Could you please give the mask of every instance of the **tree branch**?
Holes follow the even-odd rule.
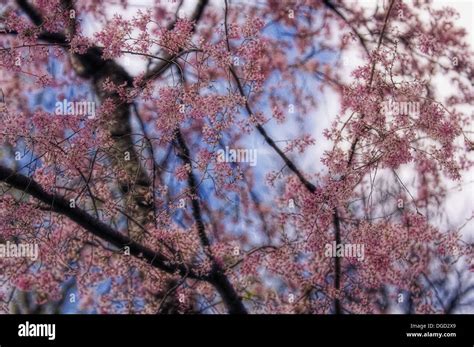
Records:
[[[198,280],[203,280],[213,284],[221,296],[230,314],[246,314],[247,312],[239,296],[226,276],[220,268],[215,264],[210,274],[203,276],[196,274],[190,267],[185,264],[176,264],[167,259],[164,255],[156,252],[120,233],[113,229],[108,225],[95,218],[80,208],[71,208],[68,201],[64,197],[46,192],[38,183],[31,178],[23,175],[3,166],[0,166],[0,180],[50,206],[52,211],[65,216],[92,234],[120,249],[125,247],[129,247],[131,255],[146,261],[153,267],[171,274],[175,274],[179,273],[180,276]]]
[[[146,73],[144,79],[145,81],[156,78],[163,74],[173,63],[182,53],[182,50],[176,54],[172,55],[168,53],[161,61],[161,62],[151,69]],[[208,0],[200,0],[196,6],[192,15],[191,16],[191,21],[194,21],[193,32],[195,29],[196,23],[200,20],[204,12],[204,10],[208,3]],[[176,23],[176,20],[168,26],[168,30],[172,29]]]
[[[23,175],[3,166],[0,166],[0,180],[19,190],[27,193],[38,200],[50,206],[52,211],[67,217],[94,235],[110,243],[120,249],[125,247],[129,247],[130,253],[136,257],[148,261],[152,266],[171,274],[179,273],[195,279],[202,279],[197,275],[186,266],[182,264],[173,264],[164,256],[132,240],[128,237],[119,233],[108,225],[95,218],[80,208],[71,208],[68,202],[64,197],[46,192],[38,183],[31,178]]]

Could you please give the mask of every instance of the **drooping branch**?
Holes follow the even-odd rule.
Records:
[[[261,124],[257,124],[256,127],[257,130],[261,135],[269,146],[275,150],[275,151],[280,157],[288,168],[295,174],[296,174],[302,184],[312,193],[316,192],[316,187],[310,182],[305,178],[301,170],[296,166],[292,160],[288,158],[284,152],[280,149],[272,138],[268,134],[265,129]],[[236,84],[240,94],[245,97],[244,90],[239,78],[234,70],[231,66],[230,71]],[[247,100],[245,106],[247,112],[249,116],[253,116],[253,112]]]
[[[52,211],[65,216],[89,232],[105,241],[110,243],[119,249],[124,249],[124,247],[129,247],[131,255],[146,260],[152,266],[171,274],[178,272],[182,275],[186,275],[191,278],[199,279],[201,278],[186,266],[182,264],[173,264],[164,256],[136,242],[113,229],[108,225],[97,219],[78,207],[71,208],[69,202],[62,196],[45,191],[38,183],[31,178],[18,173],[4,166],[0,166],[0,180],[15,188],[28,194],[50,207]]]
[[[202,214],[202,210],[199,200],[199,191],[197,181],[192,171],[188,172],[188,178],[187,182],[192,196],[192,200],[191,205],[193,217],[196,223],[201,244],[203,247],[205,252],[213,264],[212,274],[209,278],[210,282],[214,284],[223,298],[224,302],[232,302],[232,307],[230,313],[243,314],[247,313],[241,298],[237,293],[231,282],[225,274],[223,269],[218,263],[210,252],[210,242],[206,232]],[[176,144],[178,148],[178,155],[181,160],[191,168],[192,167],[192,163],[189,149],[181,132],[178,128],[175,133],[176,139]]]
[[[101,221],[95,218],[83,210],[77,207],[71,208],[69,202],[62,196],[45,191],[38,183],[31,178],[18,173],[4,166],[0,166],[0,181],[4,182],[9,185],[30,195],[41,202],[49,206],[51,211],[65,216],[92,234],[120,249],[129,248],[130,254],[145,261],[154,267],[167,273],[174,275],[178,273],[180,276],[198,280],[203,280],[212,284],[220,294],[230,314],[243,314],[247,313],[240,297],[235,290],[229,280],[219,267],[214,265],[210,273],[204,276],[196,274],[187,264],[177,264],[167,259],[164,255],[154,251],[143,245],[120,233]]]
[[[202,245],[208,252],[207,248],[210,246],[210,242],[206,234],[205,228],[202,216],[201,208],[198,198],[199,200],[198,184],[194,175],[192,171],[192,163],[189,149],[186,143],[180,130],[178,128],[175,133],[176,139],[176,143],[178,151],[178,156],[185,164],[189,166],[191,171],[188,173],[188,177],[187,181],[191,196],[192,196],[192,201],[191,203],[192,207],[193,217],[196,223],[199,236]]]

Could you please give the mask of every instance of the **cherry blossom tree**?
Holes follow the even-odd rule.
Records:
[[[444,313],[473,311],[472,206],[464,206],[465,222],[452,221],[445,208],[451,185],[467,190],[472,163],[473,54],[467,42],[467,31],[457,25],[458,14],[451,8],[437,8],[429,1],[386,0],[369,7],[356,1],[309,0],[248,2],[233,0],[158,1],[139,7],[134,1],[0,0],[1,157],[0,162],[0,243],[4,245],[0,265],[0,299],[2,312],[46,312],[50,304],[56,312],[129,313]],[[327,95],[337,108],[328,126],[321,127]],[[22,245],[38,246],[37,257],[20,255]]]

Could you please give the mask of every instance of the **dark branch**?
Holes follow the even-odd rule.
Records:
[[[19,190],[27,193],[43,203],[51,207],[51,210],[67,217],[94,235],[110,243],[121,250],[125,247],[129,247],[130,253],[136,257],[148,261],[152,266],[171,274],[179,273],[184,276],[187,275],[191,278],[200,279],[200,277],[191,271],[187,266],[180,264],[173,264],[164,256],[132,240],[126,236],[121,234],[106,224],[95,218],[80,208],[71,208],[69,202],[64,197],[46,192],[38,183],[29,177],[25,176],[5,167],[0,166],[0,180]]]

